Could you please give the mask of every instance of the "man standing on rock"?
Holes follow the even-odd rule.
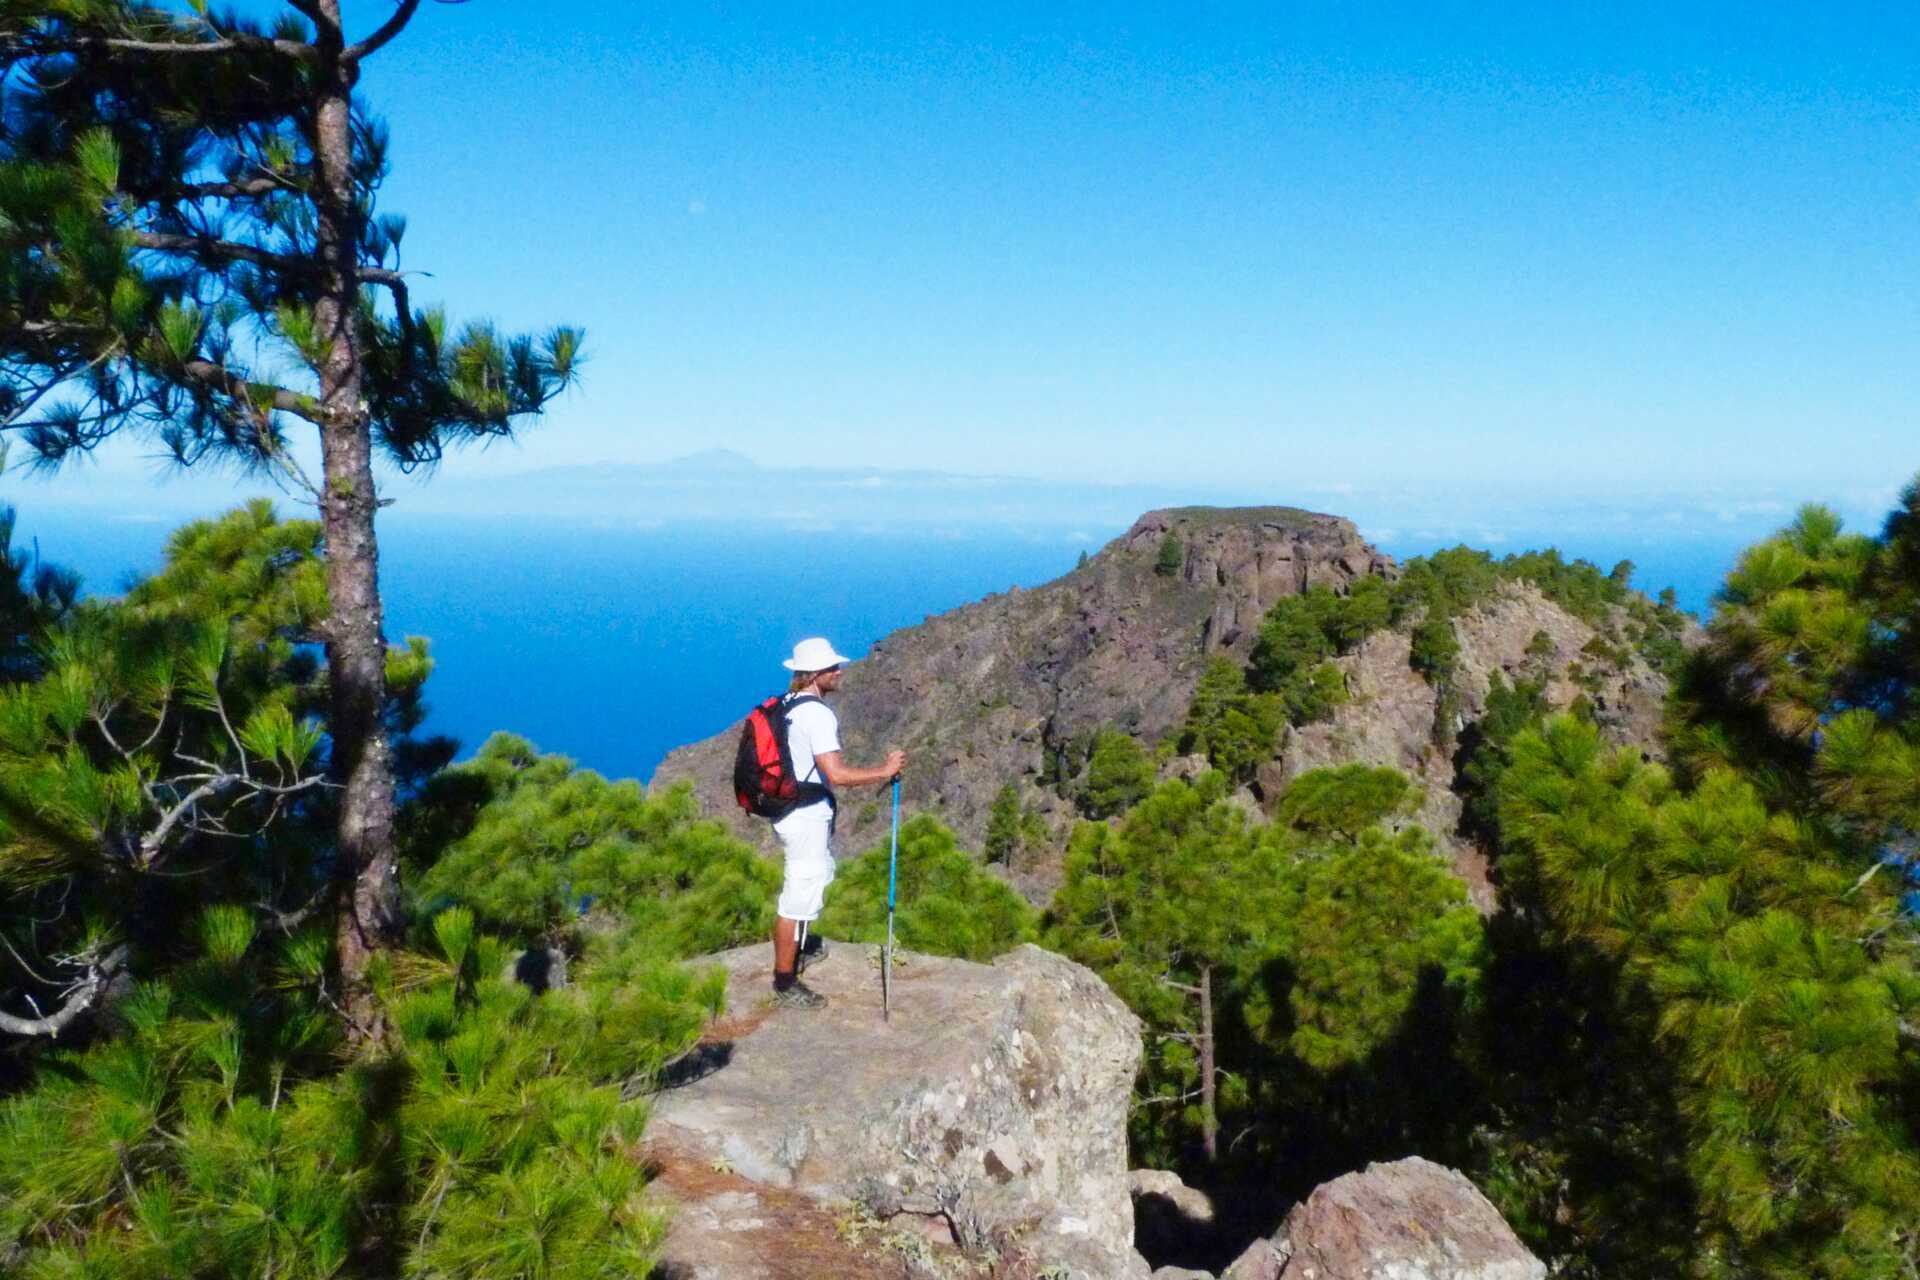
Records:
[[[808,1010],[824,1007],[828,999],[799,981],[800,971],[826,958],[826,945],[817,935],[806,938],[806,926],[820,915],[827,886],[836,874],[831,844],[836,804],[831,787],[885,784],[905,768],[906,756],[902,751],[891,751],[882,765],[870,768],[852,767],[842,759],[837,718],[823,699],[840,684],[845,659],[823,637],[802,640],[783,664],[792,674],[785,704],[793,778],[822,787],[823,797],[795,808],[773,824],[784,852],[784,872],[773,935],[774,952],[773,999],[775,1006]]]

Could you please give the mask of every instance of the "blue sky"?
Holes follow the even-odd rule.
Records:
[[[408,33],[371,64],[362,87],[392,125],[394,170],[382,206],[409,215],[406,266],[432,272],[415,296],[518,327],[583,323],[592,357],[584,385],[516,446],[453,459],[447,470],[473,476],[548,465],[654,461],[717,445],[774,463],[916,467],[1238,492],[1337,511],[1345,494],[1381,505],[1400,492],[1433,506],[1612,501],[1634,510],[1696,512],[1819,498],[1874,512],[1919,468],[1920,26],[1903,6],[1012,5],[511,3],[426,4]],[[143,468],[124,450],[94,469],[8,495],[25,503],[143,486]],[[389,7],[347,0],[366,27]]]

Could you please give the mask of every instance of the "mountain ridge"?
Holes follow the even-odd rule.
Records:
[[[1178,507],[1150,510],[1081,566],[1039,587],[993,594],[888,635],[848,671],[836,700],[848,756],[862,763],[897,745],[910,753],[902,800],[912,811],[933,811],[971,848],[981,849],[994,796],[1012,782],[1029,819],[1048,833],[1043,847],[1014,859],[1008,874],[1031,899],[1045,902],[1058,882],[1064,837],[1079,815],[1073,778],[1060,781],[1062,755],[1083,767],[1086,746],[1101,728],[1119,728],[1151,747],[1178,735],[1201,672],[1212,657],[1246,662],[1267,612],[1280,600],[1321,586],[1343,595],[1362,577],[1398,578],[1402,567],[1367,543],[1349,519],[1289,506],[1238,508]],[[1611,739],[1654,752],[1666,681],[1644,657],[1618,642],[1622,619],[1583,620],[1526,582],[1510,582],[1447,621],[1459,648],[1458,671],[1445,694],[1414,667],[1410,623],[1382,629],[1333,660],[1347,695],[1326,719],[1291,727],[1241,795],[1248,807],[1263,810],[1299,772],[1352,761],[1400,768],[1419,788],[1414,817],[1440,836],[1483,909],[1492,900],[1483,858],[1458,829],[1463,809],[1454,754],[1461,732],[1484,714],[1494,677],[1540,679],[1547,705],[1562,710],[1583,697]],[[728,785],[735,729],[669,752],[649,785],[690,782],[704,809],[765,850],[775,847],[765,824],[739,814]],[[837,846],[847,856],[883,838],[887,819],[872,793],[843,795]],[[1162,759],[1162,776],[1205,768],[1204,760]],[[1170,537],[1180,553],[1177,567],[1159,562]]]

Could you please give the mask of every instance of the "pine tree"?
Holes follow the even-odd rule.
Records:
[[[327,609],[316,522],[282,522],[264,501],[215,520],[192,523],[173,534],[162,572],[133,586],[121,600],[82,603],[44,633],[40,648],[46,668],[37,679],[0,689],[0,937],[21,964],[24,1002],[40,992],[34,1016],[0,1013],[0,1029],[16,1035],[55,1036],[87,1014],[119,972],[160,967],[184,917],[213,902],[264,910],[288,929],[324,912],[325,860],[335,798],[320,765],[326,689],[309,651]],[[419,689],[432,667],[422,640],[390,655],[384,723],[401,743],[419,719]],[[407,754],[424,768],[444,759],[448,746],[419,744]],[[54,1007],[49,988],[69,992]]]
[[[1436,1131],[1456,1139],[1429,1152],[1458,1161],[1477,1113],[1464,1085],[1458,1039],[1476,1000],[1482,949],[1479,918],[1425,831],[1368,825],[1348,835],[1309,834],[1280,824],[1256,829],[1227,795],[1227,779],[1211,774],[1161,784],[1117,825],[1081,824],[1070,842],[1065,880],[1048,913],[1047,944],[1090,966],[1142,1017],[1150,1033],[1133,1123],[1137,1160],[1200,1169],[1184,1160],[1190,1140],[1209,1169],[1221,1155],[1223,1126],[1259,1136],[1236,1152],[1240,1169],[1300,1192],[1359,1161],[1400,1153]],[[1330,806],[1305,796],[1295,812],[1331,811],[1357,822],[1395,807],[1380,800],[1393,780],[1359,766],[1305,777],[1308,793],[1344,798]]]
[[[420,0],[403,0],[371,33],[351,39],[340,0],[295,0],[269,27],[197,4],[183,12],[128,0],[84,0],[70,5],[7,7],[0,25],[0,424],[21,434],[43,463],[54,466],[120,433],[153,436],[183,465],[224,460],[267,473],[317,506],[325,534],[327,615],[324,631],[331,695],[329,765],[340,788],[335,862],[342,900],[336,941],[355,1025],[375,1029],[366,976],[371,954],[399,938],[400,908],[393,839],[394,767],[385,718],[387,653],[377,575],[375,456],[409,470],[436,463],[450,445],[508,435],[519,417],[537,412],[573,378],[581,335],[562,327],[539,339],[505,338],[484,324],[451,333],[443,313],[415,309],[399,257],[404,220],[373,212],[387,165],[387,133],[352,95],[364,61],[392,41],[415,15]],[[318,434],[322,474],[307,476],[289,445],[289,431],[301,425]]]
[[[1272,759],[1287,711],[1285,695],[1249,692],[1244,672],[1228,658],[1216,657],[1210,661],[1198,682],[1179,741],[1180,750],[1205,755],[1212,766],[1237,782],[1249,782],[1260,765]],[[1331,666],[1323,667],[1338,680],[1340,676]]]
[[[1903,1114],[1916,1083],[1912,1051],[1901,1043],[1920,1003],[1919,941],[1855,844],[1805,813],[1769,809],[1766,790],[1730,770],[1714,769],[1687,792],[1635,753],[1607,751],[1592,726],[1564,716],[1518,738],[1502,790],[1503,872],[1544,905],[1555,928],[1620,957],[1658,1005],[1661,1029],[1682,1075],[1681,1107],[1692,1138],[1691,1170],[1715,1252],[1714,1275],[1813,1276],[1845,1280],[1894,1274],[1920,1256],[1920,1147]]]
[[[1012,782],[1006,784],[997,792],[989,812],[988,823],[983,844],[983,855],[988,863],[1009,863],[1021,842],[1021,808],[1019,788]]]
[[[1106,818],[1120,814],[1144,797],[1153,786],[1155,771],[1153,762],[1145,750],[1132,736],[1115,729],[1103,729],[1095,736],[1082,795],[1082,805],[1088,815],[1095,818]]]
[[[1242,998],[1231,993],[1251,982],[1275,929],[1283,928],[1290,913],[1277,896],[1286,888],[1270,845],[1253,837],[1243,811],[1225,798],[1225,778],[1217,774],[1163,783],[1130,811],[1118,828],[1083,823],[1069,845],[1065,882],[1050,908],[1047,945],[1093,967],[1149,1025],[1151,1035],[1136,1129],[1151,1159],[1171,1158],[1190,1124],[1209,1162],[1217,1158],[1221,1092],[1244,1098],[1245,1079],[1221,1066],[1217,1020],[1222,1009]]]
[[[1172,533],[1166,533],[1160,542],[1154,568],[1156,573],[1162,576],[1176,576],[1184,566],[1185,560],[1184,549],[1178,537]]]

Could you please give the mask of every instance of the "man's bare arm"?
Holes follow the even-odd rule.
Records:
[[[898,775],[905,767],[907,758],[904,752],[891,752],[883,764],[869,768],[854,767],[844,761],[842,753],[836,751],[816,755],[815,760],[817,768],[830,784],[837,787],[851,787],[885,783]]]

